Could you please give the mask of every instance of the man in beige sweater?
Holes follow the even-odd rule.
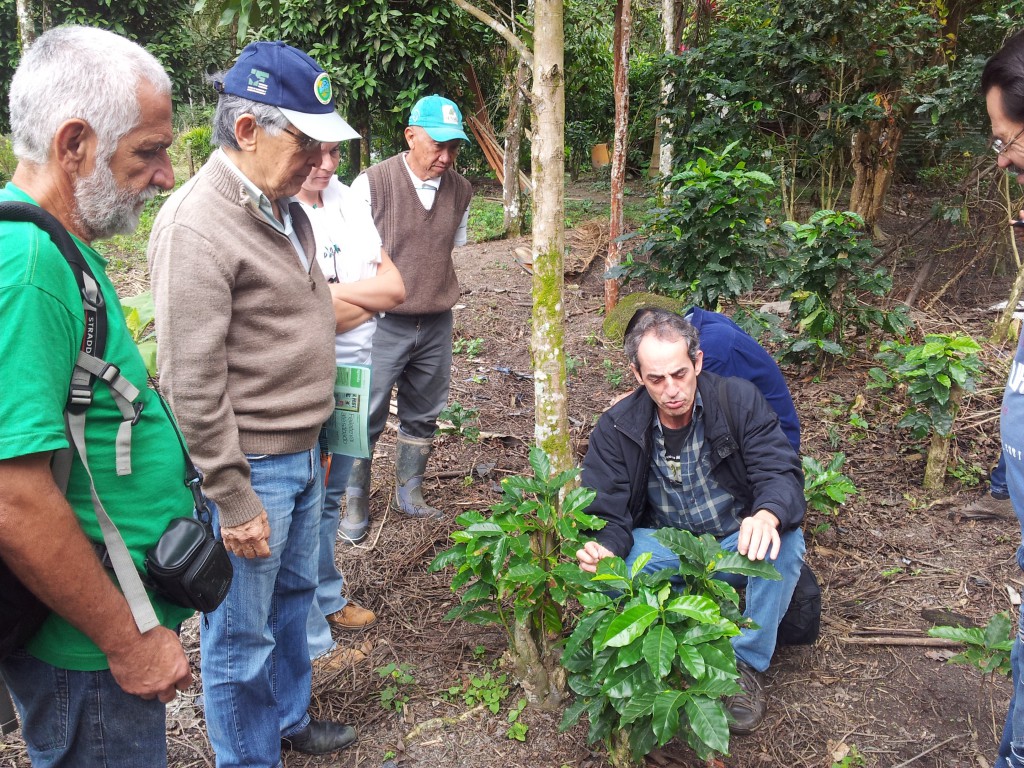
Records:
[[[224,604],[204,618],[201,630],[201,662],[206,722],[218,765],[275,768],[281,764],[281,746],[317,755],[346,747],[357,738],[350,726],[310,719],[311,666],[306,646],[306,622],[315,589],[322,478],[317,436],[333,407],[335,317],[329,287],[315,259],[313,232],[299,205],[288,201],[322,157],[321,143],[350,139],[355,133],[335,111],[329,77],[310,57],[278,41],[247,45],[233,68],[214,80],[219,94],[212,138],[219,148],[201,171],[166,202],[155,223],[148,252],[156,310],[160,380],[200,469],[234,568],[234,581]]]

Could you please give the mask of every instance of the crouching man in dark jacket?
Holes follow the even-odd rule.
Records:
[[[753,560],[769,559],[783,576],[780,582],[729,574],[733,586],[746,586],[745,615],[761,628],[743,631],[732,640],[743,692],[726,703],[735,721],[729,726],[735,734],[751,733],[763,719],[767,708],[762,679],[775,650],[778,626],[788,606],[799,577],[805,547],[801,526],[805,509],[801,463],[779,425],[778,418],[753,383],[737,378],[723,378],[702,370],[703,355],[697,331],[686,319],[668,311],[655,311],[637,320],[625,338],[625,351],[640,387],[605,413],[594,428],[583,466],[582,483],[598,492],[588,511],[608,522],[576,555],[582,568],[593,573],[600,559],[611,556],[625,557],[628,567],[644,552],[653,555],[645,570],[651,573],[678,565],[678,557],[654,538],[655,530],[670,527],[715,536],[724,549],[738,552]]]

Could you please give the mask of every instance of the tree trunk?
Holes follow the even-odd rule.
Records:
[[[850,201],[850,209],[860,215],[870,229],[876,232],[883,204],[891,182],[896,158],[903,134],[903,128],[892,118],[869,122],[854,134],[852,145],[852,159],[855,175]]]
[[[503,191],[504,227],[507,237],[515,238],[521,236],[525,220],[525,212],[519,178],[520,172],[519,158],[525,118],[526,89],[530,66],[520,57],[514,78],[510,100],[508,118],[506,124]]]
[[[566,674],[559,662],[559,654],[541,629],[516,621],[510,645],[510,654],[516,681],[520,684],[529,703],[541,709],[556,711],[564,707],[566,691]],[[538,615],[538,620],[542,620],[542,616]]]
[[[678,55],[681,36],[683,13],[679,0],[662,0],[662,31],[664,43],[664,51],[666,55]],[[657,167],[662,178],[666,179],[672,175],[673,155],[672,120],[666,115],[661,115],[660,120],[660,130],[656,144],[659,153]],[[661,85],[661,104],[663,109],[668,107],[673,88],[671,80],[667,77],[663,77]]]
[[[614,62],[613,89],[615,105],[615,123],[612,159],[609,243],[606,261],[606,270],[618,266],[621,260],[619,239],[623,233],[624,225],[623,205],[628,133],[629,89],[629,51],[632,25],[631,0],[617,0],[614,24]],[[618,278],[605,279],[605,312],[611,312],[618,300],[619,285]]]
[[[615,768],[640,768],[646,763],[642,760],[639,764],[632,759],[631,749],[629,742],[629,735],[626,730],[616,729],[607,738],[607,742],[609,753],[609,763]]]
[[[926,490],[941,490],[944,485],[950,447],[953,432],[951,427],[949,435],[941,435],[937,432],[932,432],[926,463],[923,485]],[[950,392],[949,406],[954,414],[954,419],[959,410],[959,406],[963,396],[963,390],[959,387],[954,385]]]
[[[565,383],[563,277],[564,255],[564,65],[563,0],[537,0],[535,11],[532,103],[534,132],[532,139],[532,178],[534,190],[533,237],[533,303],[531,349],[535,374],[535,437],[537,445],[546,451],[556,472],[566,470],[571,464]]]
[[[935,432],[931,437],[926,463],[923,485],[926,490],[939,490],[944,487],[945,476],[950,446],[950,436],[943,436]]]
[[[535,10],[532,93],[533,126],[531,175],[534,191],[533,234],[533,300],[531,350],[535,380],[535,442],[549,454],[554,472],[561,472],[573,465],[569,444],[564,346],[564,59],[563,0],[537,0]],[[546,706],[556,706],[563,700],[565,676],[542,628],[517,621],[514,628],[513,652],[523,661],[521,681],[532,700]]]
[[[34,9],[32,0],[16,0],[16,14],[17,18],[19,39],[21,50],[24,51],[36,40],[36,33],[34,21]]]

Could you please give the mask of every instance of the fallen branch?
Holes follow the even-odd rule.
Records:
[[[467,720],[479,713],[486,711],[486,704],[481,704],[456,716],[432,718],[419,724],[415,727],[405,736],[404,741],[408,743],[425,732],[458,724]]]
[[[841,637],[841,641],[847,644],[881,646],[889,645],[896,646],[910,646],[956,648],[962,647],[962,643],[942,638],[922,637],[909,637],[876,636],[872,637]]]

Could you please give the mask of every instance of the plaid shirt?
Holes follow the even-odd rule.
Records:
[[[732,495],[720,487],[710,471],[711,447],[705,440],[702,398],[697,391],[693,415],[689,429],[684,435],[678,461],[667,458],[663,433],[656,409],[652,424],[653,449],[648,484],[648,512],[653,528],[669,527],[686,530],[696,535],[710,533],[718,538],[735,532],[739,527],[739,505]]]

